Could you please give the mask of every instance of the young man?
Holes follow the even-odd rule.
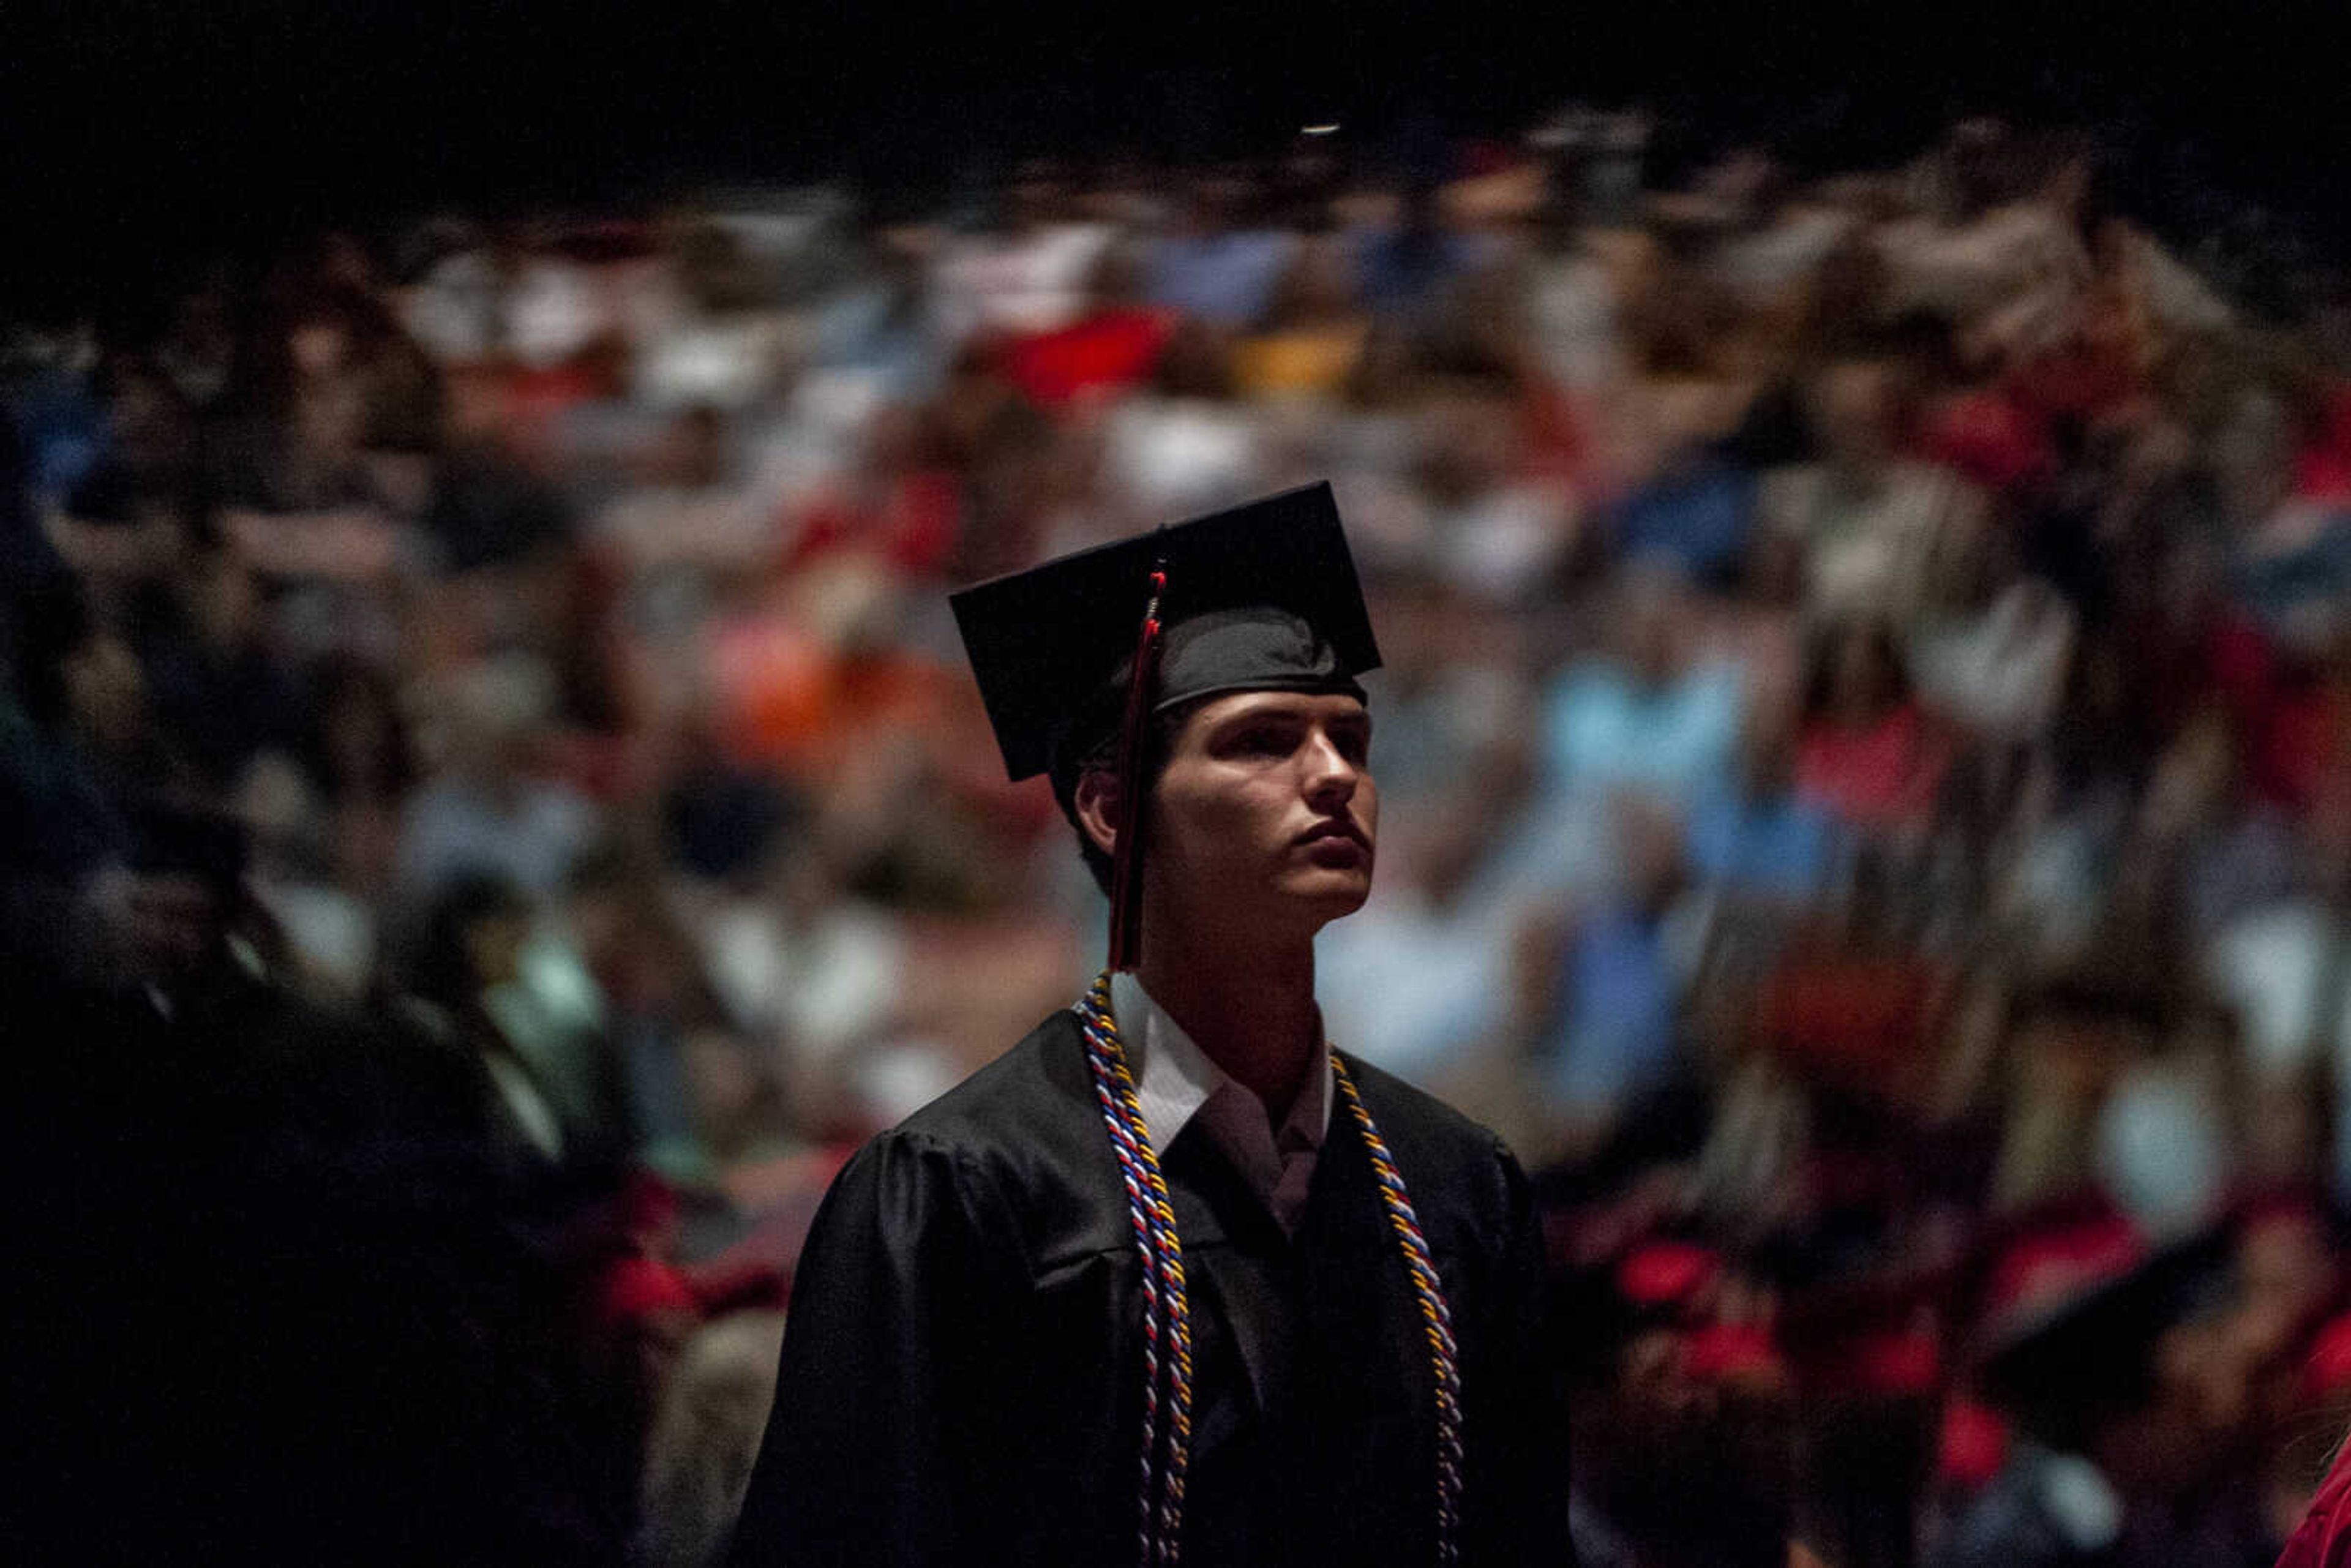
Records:
[[[1368,896],[1379,821],[1360,674],[1377,653],[1329,488],[1319,486],[1042,566],[956,596],[965,641],[1013,777],[1048,773],[1113,904],[1113,963],[1084,999],[1049,1019],[1009,1053],[862,1151],[841,1174],[816,1223],[797,1279],[774,1410],[734,1545],[737,1564],[1569,1563],[1564,1423],[1541,1340],[1541,1249],[1524,1176],[1493,1134],[1325,1043],[1313,989],[1313,934]]]

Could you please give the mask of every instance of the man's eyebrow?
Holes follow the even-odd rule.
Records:
[[[1219,722],[1219,727],[1273,722],[1299,722],[1304,715],[1297,705],[1282,702],[1270,702],[1249,706],[1227,714]]]

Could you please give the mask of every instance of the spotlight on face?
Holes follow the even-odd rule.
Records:
[[[1356,697],[1277,692],[1242,692],[1209,701],[1186,721],[1155,789],[1150,856],[1154,875],[1169,891],[1169,901],[1197,917],[1246,919],[1266,926],[1301,918],[1313,927],[1361,906],[1370,890],[1377,822],[1377,793],[1368,764],[1372,720]]]

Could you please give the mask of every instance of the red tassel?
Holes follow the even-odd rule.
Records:
[[[1119,742],[1116,774],[1120,785],[1116,841],[1114,845],[1108,964],[1113,971],[1132,969],[1141,961],[1142,770],[1144,747],[1161,642],[1160,605],[1166,580],[1165,559],[1155,562],[1149,579],[1150,595],[1139,633]]]

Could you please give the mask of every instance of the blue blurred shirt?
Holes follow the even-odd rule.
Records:
[[[1413,890],[1375,892],[1369,905],[1350,918],[1326,925],[1317,938],[1317,984],[1332,1039],[1364,1059],[1424,1088],[1438,1089],[1446,1074],[1499,1029],[1509,991],[1510,930],[1492,907],[1466,898],[1447,908],[1433,908]]]
[[[1619,1107],[1671,1080],[1677,1069],[1677,990],[1660,918],[1619,905],[1583,922],[1569,939],[1559,1027],[1548,1043],[1548,1087],[1555,1102],[1575,1110],[1598,1111]]]
[[[1178,235],[1161,239],[1152,251],[1149,284],[1151,300],[1208,322],[1228,326],[1246,326],[1262,319],[1291,254],[1292,241],[1287,235],[1270,232],[1238,232],[1210,235]]]
[[[1740,892],[1802,900],[1818,894],[1830,881],[1837,848],[1834,817],[1823,807],[1789,793],[1756,800],[1729,781],[1704,789],[1691,807],[1686,826],[1686,860],[1701,882]]]
[[[1629,787],[1652,791],[1679,805],[1691,800],[1702,786],[1728,770],[1743,718],[1743,684],[1739,670],[1729,665],[1701,666],[1656,686],[1643,685],[1614,665],[1594,662],[1566,671],[1546,694],[1544,764],[1552,788],[1577,792]]]
[[[2328,612],[2351,593],[2351,516],[2331,512],[2320,517],[2304,512],[2303,526],[2307,537],[2286,548],[2260,548],[2252,539],[2239,543],[2231,567],[2236,600],[2272,632],[2291,631],[2303,615]],[[2293,506],[2310,507],[2312,503],[2297,502]]]
[[[879,286],[860,288],[837,297],[823,308],[815,323],[816,362],[829,369],[859,371],[872,377],[881,395],[891,402],[914,402],[935,392],[944,376],[944,361],[925,304],[907,307],[893,290]]]
[[[106,406],[82,378],[51,369],[22,379],[9,389],[6,413],[14,422],[28,457],[26,480],[38,506],[56,505],[94,465],[110,444],[110,432]]]
[[[1755,492],[1753,476],[1734,468],[1709,466],[1690,474],[1662,479],[1635,493],[1621,504],[1616,516],[1616,532],[1622,559],[1660,559],[1677,566],[1694,581],[1708,586],[1726,586],[1739,576],[1746,553]]]
[[[1358,231],[1352,238],[1359,297],[1374,312],[1407,311],[1424,302],[1455,278],[1497,258],[1499,247],[1485,236],[1443,231],[1413,234],[1399,230]]]

